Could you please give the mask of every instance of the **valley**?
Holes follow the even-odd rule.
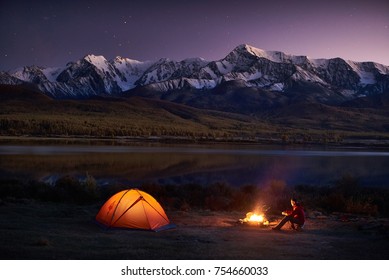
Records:
[[[38,91],[19,86],[9,86],[1,85],[0,90],[0,136],[32,137],[93,138],[153,140],[162,141],[188,141],[193,142],[206,141],[296,144],[362,144],[369,141],[375,145],[387,145],[389,138],[388,127],[384,125],[389,123],[389,113],[384,109],[345,107],[339,107],[313,103],[311,104],[297,103],[278,107],[277,110],[264,110],[255,114],[223,111],[194,107],[169,101],[137,96],[109,98],[103,97],[75,100],[57,100],[49,97]],[[236,105],[230,103],[231,108]]]

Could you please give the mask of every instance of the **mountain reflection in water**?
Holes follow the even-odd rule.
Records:
[[[327,185],[346,174],[358,178],[363,185],[370,186],[382,186],[387,187],[389,182],[389,173],[385,167],[389,166],[389,153],[378,151],[344,150],[280,149],[282,147],[269,147],[245,145],[221,146],[222,147],[204,146],[133,146],[51,145],[40,146],[26,145],[22,146],[1,145],[0,150],[0,178],[18,178],[33,179],[50,182],[61,176],[70,175],[83,178],[88,174],[92,176],[101,184],[116,182],[131,184],[138,184],[146,182],[154,182],[162,184],[171,183],[175,184],[196,183],[206,185],[216,182],[225,182],[235,186],[241,186],[247,184],[264,185],[273,180],[283,180],[289,185],[304,184]]]

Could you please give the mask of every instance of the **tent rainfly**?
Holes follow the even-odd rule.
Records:
[[[157,231],[173,228],[175,227],[169,220],[165,212],[161,206],[152,196],[145,192],[135,189],[128,189],[117,193],[108,199],[101,208],[96,217],[97,222],[109,228],[122,228],[137,229]]]

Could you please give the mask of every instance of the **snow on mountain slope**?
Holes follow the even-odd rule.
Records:
[[[48,80],[42,70],[45,69],[40,67],[34,66],[27,66],[20,68],[16,69],[13,73],[11,73],[12,76],[21,80],[25,82],[38,83]]]
[[[179,62],[172,60],[164,58],[159,60],[152,65],[148,68],[137,82],[137,85],[143,86],[155,83],[159,83],[173,79],[173,80],[183,78],[192,78],[192,76],[202,68],[208,64],[208,62],[200,58],[193,58],[180,61]]]
[[[107,72],[110,71],[110,66],[108,62],[103,56],[88,55],[84,57],[84,61],[85,60],[96,67],[98,69],[103,72]]]
[[[42,69],[42,73],[43,73],[49,82],[56,82],[56,80],[58,76],[63,70],[63,68],[57,67],[55,68],[44,68]]]
[[[245,50],[255,56],[265,58],[271,61],[279,63],[292,63],[298,65],[302,65],[308,62],[308,60],[307,56],[299,56],[286,54],[282,52],[278,51],[264,51],[266,50],[256,48],[252,46],[246,45],[245,44],[237,47],[237,49]]]
[[[23,81],[11,75],[7,72],[0,72],[0,84],[11,85],[19,85],[24,83]]]
[[[374,74],[381,73],[384,69],[385,68],[377,69],[375,64],[373,63],[368,62],[358,63],[360,62],[347,61],[348,64],[352,67],[353,71],[357,73],[360,78],[361,85],[362,84],[366,84],[364,85],[370,84],[374,84],[376,83],[376,79]]]
[[[143,62],[126,58],[118,56],[110,63],[122,74],[123,79],[115,79],[122,91],[126,91],[135,87],[135,83],[142,75],[153,63],[149,61]]]
[[[326,59],[312,59],[306,56],[285,54],[279,51],[267,51],[243,44],[236,47],[222,59],[215,61],[207,61],[201,58],[190,58],[178,61],[165,58],[154,62],[149,61],[143,62],[118,56],[110,61],[102,56],[88,55],[77,61],[68,63],[64,68],[48,68],[33,66],[20,68],[15,71],[0,74],[0,83],[13,84],[26,82],[35,84],[44,92],[55,97],[68,97],[75,98],[93,95],[104,95],[119,94],[130,89],[145,87],[152,90],[163,92],[190,88],[195,90],[212,89],[225,82],[236,81],[247,87],[264,88],[268,90],[288,92],[289,87],[296,82],[302,85],[306,83],[316,84],[331,91],[342,94],[349,99],[361,95],[382,93],[389,90],[389,67],[381,64],[370,62],[359,62],[347,61],[340,58]]]

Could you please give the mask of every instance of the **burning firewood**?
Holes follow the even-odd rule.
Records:
[[[269,225],[269,221],[266,219],[265,212],[270,208],[265,209],[264,210],[262,206],[261,209],[257,211],[253,212],[249,212],[247,213],[245,218],[243,219],[239,219],[239,221],[241,224],[245,224],[259,226],[264,225],[262,226],[267,226]]]

